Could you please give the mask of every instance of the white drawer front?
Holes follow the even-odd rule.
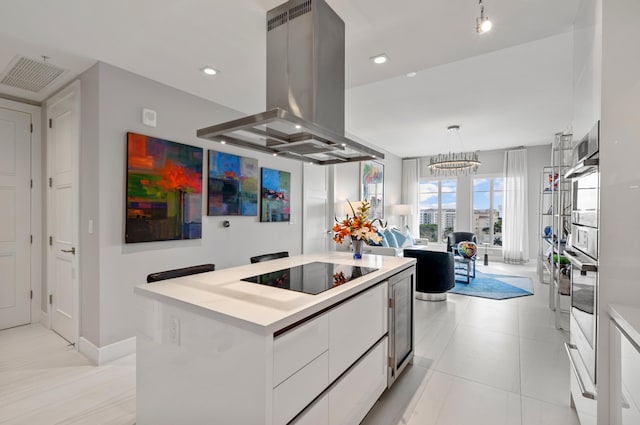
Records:
[[[581,425],[597,425],[597,401],[583,397],[580,391],[575,374],[570,370],[570,387],[576,410]]]
[[[328,315],[325,313],[277,337],[274,341],[274,365],[273,386],[276,386],[291,376],[310,362],[328,349]]]
[[[330,383],[334,380],[356,361],[366,351],[387,332],[387,317],[388,283],[383,282],[337,307],[329,311],[329,375]]]
[[[359,424],[386,388],[387,380],[387,369],[386,364],[388,339],[384,338],[367,356],[362,359],[344,376],[329,390],[329,421],[330,425],[353,424]]]
[[[273,397],[273,425],[279,425],[286,424],[301,411],[328,386],[328,352],[324,353],[276,387],[274,388]]]
[[[624,425],[640,424],[640,354],[633,346],[626,337],[621,335],[621,361],[620,368],[622,401],[621,399],[621,424]]]
[[[325,395],[318,400],[290,424],[292,425],[329,425],[329,412],[328,395]]]

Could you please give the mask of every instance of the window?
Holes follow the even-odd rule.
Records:
[[[473,183],[473,230],[477,237],[480,244],[487,243],[491,246],[502,246],[502,224],[504,197],[504,177],[487,177],[485,178],[474,178]]]
[[[421,181],[419,190],[420,220],[420,238],[425,238],[432,242],[445,242],[447,234],[453,231],[456,225],[456,189],[457,179],[451,180],[429,180]]]

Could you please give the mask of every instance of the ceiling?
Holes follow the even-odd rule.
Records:
[[[475,20],[480,11],[476,0],[326,0],[346,23],[346,128],[348,136],[403,157],[421,156],[450,151],[495,149],[551,143],[554,133],[568,129],[572,116],[572,25],[580,0],[484,0],[485,11],[495,25],[492,31],[482,35],[475,33]],[[68,70],[38,94],[0,84],[0,94],[40,102],[99,60],[251,115],[265,109],[266,51],[265,12],[283,0],[183,0],[179,1],[145,0],[56,0],[5,0],[0,18],[0,76],[18,54],[37,60],[46,55],[48,63]],[[385,65],[374,65],[369,58],[384,51],[390,59]],[[221,71],[216,77],[207,77],[199,70],[207,64]],[[459,135],[447,134],[446,127],[453,124],[460,125]],[[405,74],[417,72],[412,79]]]

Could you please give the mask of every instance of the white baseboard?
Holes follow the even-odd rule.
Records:
[[[49,317],[48,312],[45,311],[41,311],[40,316],[39,322],[42,323],[42,324],[45,328],[50,329],[50,321]]]
[[[78,347],[79,351],[97,365],[101,365],[119,358],[136,352],[136,337],[133,337],[107,345],[103,347],[98,347],[84,337],[80,337]]]

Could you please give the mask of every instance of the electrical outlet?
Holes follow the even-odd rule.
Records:
[[[176,344],[176,345],[180,345],[180,323],[179,319],[175,317],[171,317],[169,321],[168,337],[170,342]]]

